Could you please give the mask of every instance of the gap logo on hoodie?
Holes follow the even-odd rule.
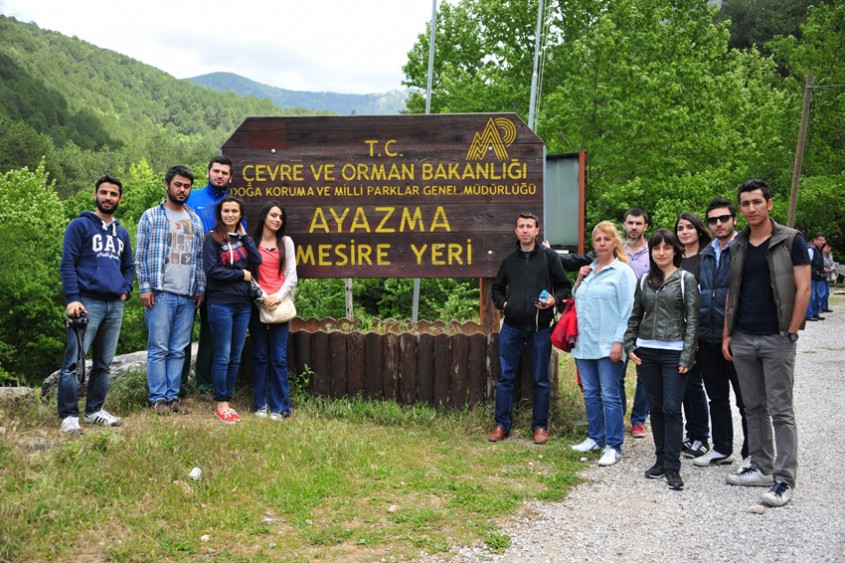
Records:
[[[78,301],[81,296],[105,300],[115,299],[131,293],[134,276],[134,261],[128,231],[115,219],[108,223],[103,222],[94,212],[85,211],[70,223],[65,232],[62,258],[60,269],[62,279],[63,293],[69,302]]]

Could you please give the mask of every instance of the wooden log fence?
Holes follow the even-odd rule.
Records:
[[[487,333],[477,322],[419,322],[379,321],[372,330],[362,330],[360,322],[343,319],[297,319],[292,320],[288,348],[288,365],[293,379],[309,374],[311,393],[334,398],[361,396],[395,401],[407,405],[419,403],[454,409],[473,408],[481,404],[493,401],[499,368],[498,355],[498,332]],[[517,400],[531,398],[532,379],[527,367],[527,354],[523,354],[523,363],[517,386]],[[557,386],[559,358],[554,349],[549,368],[553,391]]]

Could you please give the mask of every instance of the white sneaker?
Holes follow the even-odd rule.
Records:
[[[610,446],[605,446],[603,453],[598,463],[599,466],[609,466],[614,464],[620,459],[621,455],[616,449]]]
[[[90,414],[86,414],[84,418],[86,424],[96,424],[111,427],[115,427],[122,424],[122,419],[119,418],[112,415],[102,408],[100,411]]]
[[[63,419],[61,423],[61,427],[60,432],[67,434],[81,434],[82,430],[79,424],[78,417],[76,416],[68,416]]]
[[[743,486],[770,486],[773,482],[772,476],[763,474],[759,469],[752,467],[747,467],[736,473],[732,473],[727,476],[726,480],[727,484]]]
[[[710,451],[692,460],[693,464],[700,467],[704,467],[714,465],[729,464],[735,460],[732,455],[725,455],[720,453],[714,449],[711,449]]]
[[[268,410],[266,406],[255,411],[255,413],[254,413],[256,417],[264,419],[268,418]]]
[[[571,449],[575,451],[584,453],[594,451],[601,449],[599,445],[591,438],[588,438],[581,443],[571,446]]]
[[[784,505],[790,501],[793,490],[789,485],[782,481],[774,481],[770,489],[761,495],[761,501],[766,504],[773,507],[779,507]]]

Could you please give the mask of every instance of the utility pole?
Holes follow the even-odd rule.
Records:
[[[425,114],[430,114],[432,92],[433,72],[433,68],[435,49],[436,25],[437,0],[432,0],[432,13],[430,27],[430,39],[428,64],[427,87]],[[420,278],[415,278],[413,285],[412,308],[412,322],[416,323],[418,320],[419,312]]]
[[[793,227],[796,213],[798,188],[801,172],[808,119],[811,96],[813,85],[813,75],[808,73],[803,100],[803,105],[793,171],[791,186],[790,200],[787,226]]]

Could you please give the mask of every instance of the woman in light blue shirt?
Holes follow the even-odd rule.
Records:
[[[578,336],[572,353],[581,378],[588,424],[589,438],[571,448],[580,452],[604,450],[598,464],[605,467],[615,464],[621,456],[621,447],[624,437],[624,409],[619,391],[619,382],[626,364],[623,358],[623,341],[635,294],[636,277],[632,269],[627,265],[628,257],[616,226],[611,221],[601,221],[592,231],[592,244],[597,258],[591,265],[581,268],[576,284],[575,304],[578,320]]]

